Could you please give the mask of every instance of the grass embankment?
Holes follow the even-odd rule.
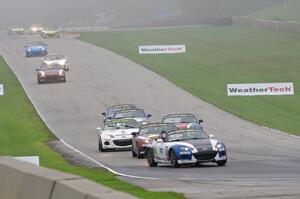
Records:
[[[42,166],[77,175],[82,176],[89,179],[109,187],[143,198],[151,199],[164,198],[174,199],[175,198],[184,198],[183,195],[171,192],[148,192],[141,188],[119,180],[111,173],[103,169],[91,169],[80,167],[76,167],[69,164],[58,154],[51,149],[47,144],[47,141],[55,139],[52,133],[48,129],[37,114],[34,108],[29,100],[20,84],[1,56],[0,57],[0,83],[4,85],[5,96],[0,96],[0,155],[13,156],[31,156],[35,155],[40,157],[40,162]]]
[[[300,1],[298,0],[284,0],[286,1],[279,2],[279,3],[275,5],[256,12],[250,15],[251,16],[264,19],[276,20],[295,21],[300,21]]]
[[[232,26],[228,27],[215,27],[199,27],[177,28],[148,30],[114,31],[92,33],[82,33],[80,39],[108,49],[137,62],[165,77],[194,95],[207,101],[227,111],[259,124],[275,128],[298,135],[300,135],[300,61],[299,57],[300,47],[300,35],[288,33],[279,33],[236,27]],[[226,90],[227,83],[261,83],[263,82],[267,83],[278,82],[293,82],[295,89],[295,96],[266,96],[244,97],[227,97]],[[138,55],[138,45],[154,45],[156,44],[186,44],[187,48],[187,53],[183,54],[169,55]]]

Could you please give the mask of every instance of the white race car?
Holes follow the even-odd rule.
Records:
[[[104,152],[108,150],[109,149],[131,149],[132,147],[132,132],[136,132],[139,130],[139,126],[138,122],[132,119],[114,119],[116,120],[111,120],[106,122],[104,128],[99,127],[97,128],[98,132],[98,143],[99,151]]]
[[[227,160],[226,148],[224,143],[220,142],[212,137],[207,135],[203,130],[199,129],[190,129],[186,130],[179,130],[168,132],[161,132],[159,139],[155,140],[150,144],[146,147],[147,161],[149,166],[154,167],[158,165],[158,163],[169,164],[173,167],[177,167],[182,164],[193,164],[211,162],[215,162],[219,166],[223,166],[226,164]]]
[[[69,66],[68,57],[61,55],[49,55],[45,56],[42,60],[43,64],[48,65],[60,65],[62,69],[66,70],[64,71],[69,71]]]

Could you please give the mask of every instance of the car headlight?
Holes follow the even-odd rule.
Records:
[[[180,150],[185,151],[187,151],[194,150],[190,147],[180,147]]]
[[[43,70],[42,72],[41,70],[40,75],[44,77],[46,74]]]
[[[216,147],[217,149],[222,151],[225,150],[226,150],[226,148],[224,144],[222,143],[217,143]]]

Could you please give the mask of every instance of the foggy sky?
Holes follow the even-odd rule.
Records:
[[[281,0],[0,0],[0,29],[5,29],[9,26],[13,25],[22,26],[26,28],[31,24],[38,23],[48,25],[65,25],[71,22],[82,21],[87,21],[95,23],[99,19],[96,15],[102,14],[104,13],[112,18],[114,24],[131,24],[138,23],[142,21],[148,20],[152,17],[158,16],[162,16],[188,14],[192,15],[223,14],[244,14],[245,7],[248,7],[250,12],[251,8],[262,7],[274,2],[283,1]],[[241,8],[241,12],[237,11]]]

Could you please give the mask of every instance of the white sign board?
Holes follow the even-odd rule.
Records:
[[[3,84],[0,84],[0,96],[4,95]]]
[[[227,95],[230,96],[250,96],[269,95],[294,95],[294,87],[293,83],[250,83],[248,84],[227,84]]]
[[[26,156],[24,157],[13,157],[16,159],[22,161],[31,163],[39,166],[39,156]]]
[[[184,45],[148,45],[144,46],[139,46],[139,54],[168,54],[185,53],[186,51],[186,46]]]

